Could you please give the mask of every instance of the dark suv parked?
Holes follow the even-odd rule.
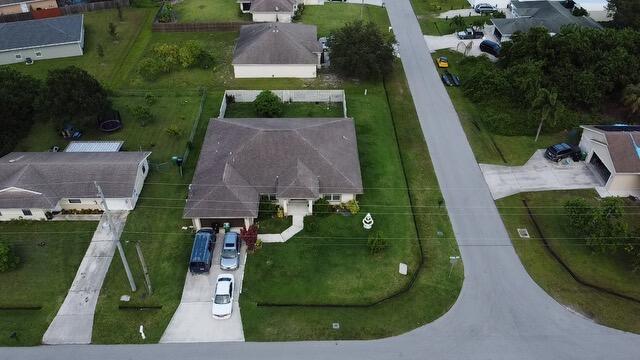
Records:
[[[579,161],[581,156],[581,151],[579,147],[566,144],[567,143],[560,143],[555,145],[554,145],[547,148],[544,155],[548,160],[556,162],[566,158],[571,158],[575,161]]]
[[[501,46],[497,43],[489,40],[484,40],[479,44],[479,49],[483,52],[485,52],[494,56],[497,57],[499,56],[501,50]]]

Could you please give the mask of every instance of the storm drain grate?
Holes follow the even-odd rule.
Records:
[[[530,238],[530,236],[527,229],[525,228],[518,228],[517,230],[520,237],[523,238]]]

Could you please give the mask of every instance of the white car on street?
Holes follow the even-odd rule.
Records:
[[[231,316],[234,298],[233,297],[234,278],[232,274],[220,274],[217,278],[216,288],[212,298],[213,303],[212,306],[212,314],[214,318],[221,319],[227,319]]]

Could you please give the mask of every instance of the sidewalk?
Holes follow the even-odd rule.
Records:
[[[128,211],[112,212],[117,234],[112,234],[107,223],[106,215],[102,216],[68,293],[61,307],[43,337],[43,344],[87,344],[91,343],[94,313],[100,290],[114,254],[116,247],[115,238],[120,236],[125,224]]]

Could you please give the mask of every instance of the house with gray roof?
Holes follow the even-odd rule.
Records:
[[[571,25],[589,28],[600,29],[603,27],[592,19],[586,16],[574,16],[570,9],[565,8],[562,1],[519,1],[513,0],[511,3],[511,13],[512,17],[502,19],[496,18],[490,19],[495,28],[494,33],[495,37],[501,42],[510,40],[511,36],[517,32],[527,32],[530,28],[543,27],[547,29],[552,36],[559,33],[562,27]]]
[[[29,58],[33,61],[83,55],[84,41],[84,14],[14,22],[0,23],[0,65],[23,62]]]
[[[324,196],[330,203],[337,204],[350,201],[363,191],[354,121],[350,118],[246,118],[242,119],[215,119],[210,122],[189,192],[183,218],[192,219],[196,228],[229,223],[235,227],[249,226],[257,216],[261,197],[277,201],[286,215],[291,206],[305,206],[309,215],[313,210],[313,202]]]
[[[241,27],[239,37],[236,43],[232,62],[235,78],[315,78],[317,69],[321,66],[322,47],[317,37],[317,29],[315,25],[311,25],[284,23],[257,23]]]
[[[599,177],[604,185],[601,189],[596,189],[604,196],[633,196],[640,197],[640,126],[616,125],[581,125],[583,131],[579,146],[586,155],[586,162],[595,175]]]
[[[281,22],[288,23],[292,22],[293,17],[300,4],[309,5],[322,5],[325,0],[236,0],[240,5],[240,10],[244,13],[251,13],[253,22]]]
[[[32,11],[36,11],[55,8],[59,8],[58,7],[57,1],[53,0],[0,0],[0,15],[8,15],[13,14],[28,13]]]
[[[135,206],[149,170],[148,160],[150,152],[13,152],[0,158],[0,221],[16,219],[18,218],[40,220],[45,219],[48,212],[76,209],[94,209],[103,210],[103,204],[97,193],[95,182],[101,187],[108,207],[112,210],[132,210]]]

